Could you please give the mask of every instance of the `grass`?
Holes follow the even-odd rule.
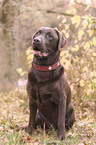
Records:
[[[62,141],[58,139],[57,135],[57,131],[53,129],[46,132],[43,130],[39,128],[33,132],[32,136],[28,135],[26,132],[22,131],[16,132],[15,130],[16,126],[23,126],[28,124],[29,114],[28,103],[28,99],[26,93],[24,94],[19,93],[15,91],[13,91],[9,93],[0,93],[0,145],[95,145],[96,143],[96,126],[95,109],[95,105],[93,104],[92,103],[88,97],[85,100],[86,103],[81,107],[81,105],[76,105],[77,103],[73,100],[75,108],[76,116],[76,121],[72,129],[67,132],[66,133],[66,139]]]

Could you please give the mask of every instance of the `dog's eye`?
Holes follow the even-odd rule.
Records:
[[[46,36],[51,39],[53,39],[53,36],[49,34]]]
[[[41,30],[37,31],[38,32],[34,35],[37,36],[38,36],[43,32]]]

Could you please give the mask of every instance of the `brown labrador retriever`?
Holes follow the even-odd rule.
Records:
[[[60,48],[64,47],[66,40],[59,31],[53,28],[45,27],[41,27],[33,36],[32,41],[32,45],[34,52],[34,58],[32,64],[32,66],[28,74],[28,79],[27,90],[29,98],[29,103],[30,113],[29,124],[27,128],[27,132],[31,133],[34,127],[35,129],[37,125],[41,125],[45,123],[47,127],[49,127],[51,123],[52,124],[54,128],[58,128],[58,136],[62,139],[66,138],[65,137],[65,128],[70,129],[75,121],[75,117],[74,110],[71,100],[71,91],[64,74],[64,69],[62,65],[60,63]]]

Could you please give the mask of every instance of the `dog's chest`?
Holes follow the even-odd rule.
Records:
[[[36,104],[38,108],[42,108],[40,107],[45,106],[52,103],[56,103],[57,105],[59,98],[60,93],[59,95],[58,85],[57,87],[56,84],[52,84],[54,83],[50,84],[47,84],[41,87],[36,85],[37,86],[32,87],[31,94],[33,100]]]

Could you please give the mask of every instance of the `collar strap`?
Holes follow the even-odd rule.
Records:
[[[48,66],[40,66],[33,63],[33,68],[34,68],[39,71],[51,71],[57,69],[60,65],[60,61],[58,61],[58,62],[52,65]]]

